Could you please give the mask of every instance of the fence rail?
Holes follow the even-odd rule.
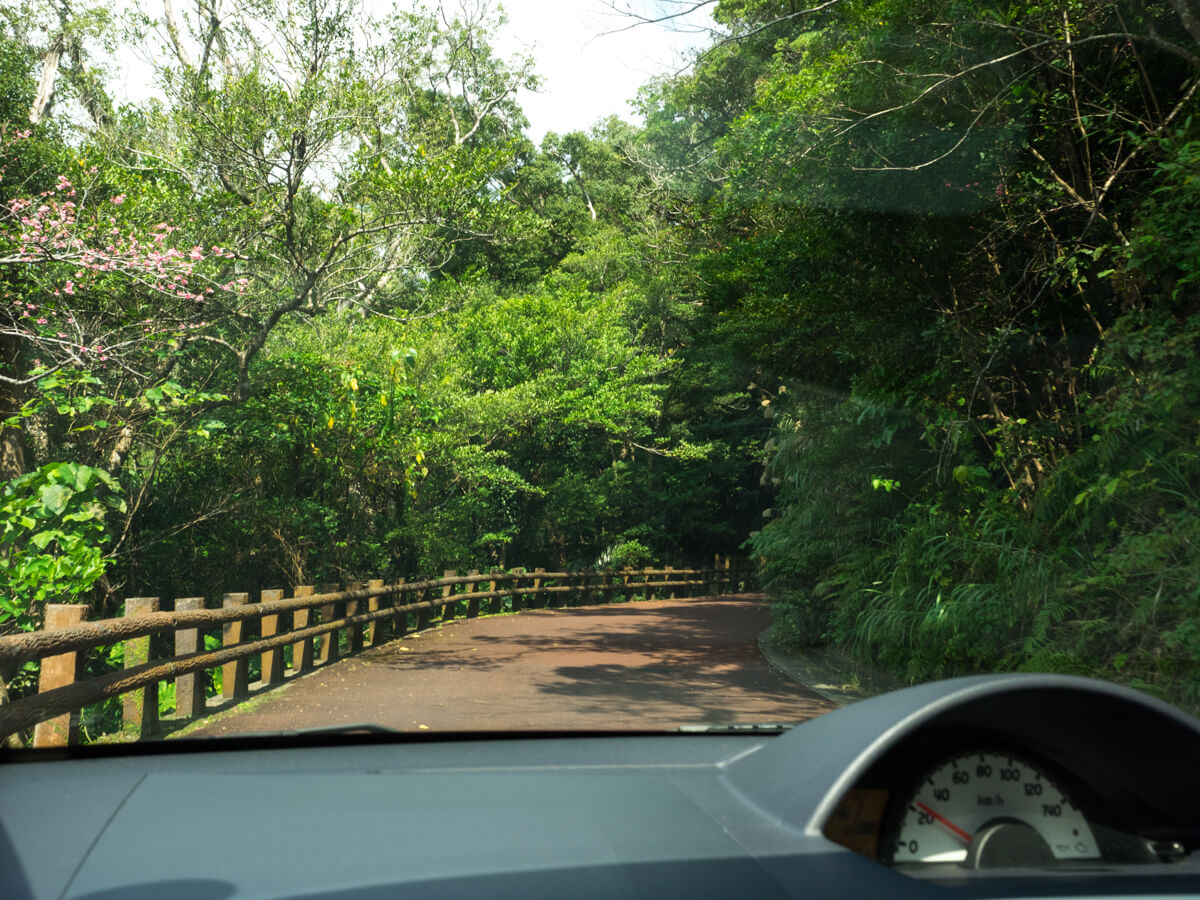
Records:
[[[263,590],[257,603],[246,593],[226,593],[219,609],[206,609],[204,598],[177,598],[171,611],[159,611],[159,598],[127,598],[124,617],[87,622],[84,605],[54,604],[47,606],[44,630],[0,638],[0,666],[14,666],[41,659],[38,693],[0,706],[0,740],[34,727],[34,747],[61,746],[76,742],[80,713],[85,707],[123,695],[122,729],[151,737],[158,729],[158,684],[174,681],[176,722],[207,715],[207,671],[221,667],[223,700],[236,702],[249,696],[249,662],[257,656],[263,686],[284,682],[286,668],[298,675],[399,636],[459,618],[510,611],[606,603],[640,594],[646,599],[675,597],[680,590],[714,595],[744,588],[752,572],[746,564],[718,556],[712,568],[652,568],[547,573],[544,569],[457,573],[449,570],[441,578],[386,584],[381,580],[350,584],[344,591],[333,585],[296,587],[288,599],[282,590]],[[123,644],[123,669],[83,680],[83,655],[89,650]],[[174,654],[152,655],[152,638],[174,634]],[[220,648],[205,649],[203,636],[220,630]]]

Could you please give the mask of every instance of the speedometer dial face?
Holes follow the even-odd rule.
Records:
[[[1036,841],[1029,828],[1044,841],[1047,854],[1058,860],[1096,859],[1100,855],[1092,831],[1080,811],[1040,768],[1017,756],[1001,752],[979,750],[955,756],[938,765],[921,782],[907,802],[898,829],[892,858],[894,863],[966,862],[973,846],[977,855],[983,843],[1000,828],[1019,831]]]

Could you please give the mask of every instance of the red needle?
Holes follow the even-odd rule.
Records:
[[[963,841],[968,843],[972,841],[972,836],[940,814],[923,803],[917,801],[916,805],[920,810],[933,817],[944,825]]]

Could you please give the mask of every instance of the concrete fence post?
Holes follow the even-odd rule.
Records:
[[[284,680],[284,669],[283,648],[263,651],[261,659],[261,680],[264,685],[277,684]],[[265,639],[279,633],[280,614],[272,614],[261,617],[261,637]],[[284,591],[280,589],[270,589],[261,591],[260,602],[264,603],[283,599]]]
[[[248,659],[243,658],[232,662],[226,663],[222,666],[222,696],[226,699],[241,699],[249,696],[248,679]],[[243,642],[245,633],[245,623],[241,621],[225,622],[222,627],[222,647],[228,647]],[[222,606],[226,609],[238,608],[250,604],[249,593],[237,592],[224,594]]]
[[[301,673],[311,670],[314,665],[314,648],[312,637],[301,640],[292,645],[292,667],[294,672]],[[293,630],[298,631],[310,627],[312,609],[300,609],[293,612]],[[315,590],[314,585],[294,586],[293,597],[298,598],[312,596]]]
[[[79,673],[81,658],[80,652],[71,652],[42,659],[37,692],[42,693],[74,683]],[[33,740],[33,747],[60,747],[75,744],[78,736],[79,710],[47,720],[36,725]],[[78,624],[84,621],[88,608],[86,604],[48,604],[45,609],[43,630],[49,631]]]
[[[157,729],[158,711],[158,692],[157,683],[123,694],[123,726],[127,729],[136,730],[140,737],[151,737]],[[149,662],[151,636],[144,636],[123,641],[124,668],[128,670]],[[159,597],[139,597],[125,599],[124,617],[139,616],[157,612],[159,608]]]
[[[331,663],[336,662],[339,656],[340,630],[335,630],[315,637],[317,643],[316,658],[316,663]],[[320,623],[327,623],[333,621],[337,618],[337,603],[330,603],[320,606]],[[338,583],[326,583],[318,586],[317,594],[326,594],[338,592]]]
[[[531,596],[531,608],[545,608],[548,604],[544,595],[538,592],[544,582],[542,576],[545,571],[544,567],[535,567],[532,588],[534,592]]]
[[[478,617],[480,609],[480,601],[477,597],[467,601],[466,617],[471,618]],[[468,591],[471,593],[478,593],[481,582],[476,581],[468,585]],[[479,569],[469,569],[467,573],[468,577],[475,577],[479,575]]]
[[[175,679],[175,718],[196,718],[204,715],[207,707],[206,698],[207,672],[198,672],[180,676]],[[200,629],[179,629],[174,634],[176,656],[180,656],[200,652],[204,650]],[[203,597],[177,598],[174,605],[176,612],[186,612],[204,610],[205,602]]]
[[[367,627],[365,642],[366,646],[374,647],[387,641],[389,632],[387,618],[371,622]],[[375,595],[368,598],[367,607],[369,614],[380,610],[383,598]],[[382,588],[384,584],[383,579],[370,579],[367,583],[368,589],[374,590]]]
[[[431,627],[433,622],[435,610],[427,607],[417,611],[417,631],[423,631]],[[418,602],[427,602],[432,600],[432,589],[428,587],[424,587],[418,593]]]
[[[504,569],[497,567],[491,567],[490,570],[492,577],[488,584],[488,591],[492,593],[498,593],[503,589],[504,581]],[[498,614],[504,612],[504,597],[500,596],[496,596],[489,600],[488,609],[489,614]]]
[[[511,580],[510,585],[512,593],[510,607],[511,611],[515,613],[528,606],[527,599],[523,593],[519,590],[521,580],[527,576],[524,567],[514,567],[511,571]]]
[[[352,655],[362,651],[364,643],[364,630],[362,625],[351,625],[348,629],[348,653]],[[361,602],[357,600],[346,600],[345,615],[349,617],[357,615],[360,608]],[[354,581],[346,585],[346,590],[360,590],[363,586],[362,582]]]
[[[454,602],[448,602],[443,605],[441,617],[441,621],[451,621],[456,617],[458,603]],[[456,585],[444,585],[442,589],[442,595],[443,599],[450,597],[455,593]],[[456,577],[458,573],[456,569],[445,569],[443,573],[443,578],[449,578]]]
[[[390,619],[389,638],[398,638],[408,633],[415,625],[415,619],[410,626],[410,614],[402,611],[399,615]],[[406,605],[405,593],[401,591],[393,596],[390,601],[394,607],[402,607]],[[395,585],[404,585],[406,581],[403,577],[395,580]]]

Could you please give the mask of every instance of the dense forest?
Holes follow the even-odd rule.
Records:
[[[775,639],[792,645],[837,644],[910,680],[981,670],[1063,670],[1126,681],[1191,704],[1200,701],[1200,196],[1200,0],[721,0],[711,5],[718,30],[681,72],[646,84],[637,100],[641,125],[614,119],[531,143],[517,97],[538,80],[533,60],[500,58],[490,47],[499,19],[490,11],[401,11],[373,18],[352,0],[167,3],[121,19],[104,3],[58,0],[0,9],[0,466],[0,633],[36,627],[46,601],[76,600],[112,616],[126,596],[179,596],[490,566],[590,566],[703,561],[722,551],[752,555],[775,602]],[[120,47],[161,44],[157,100],[119,106],[108,88]]]

